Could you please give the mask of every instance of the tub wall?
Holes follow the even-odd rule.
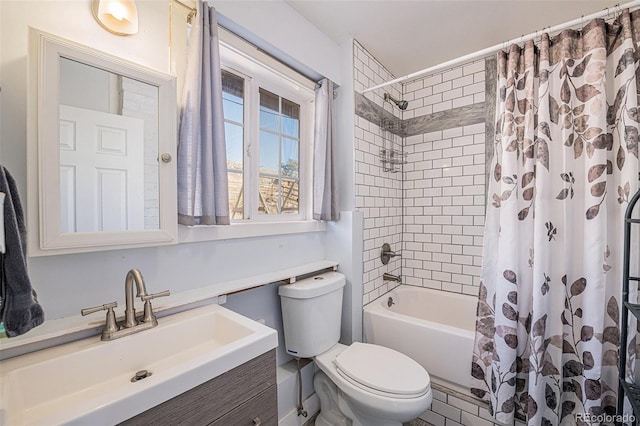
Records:
[[[356,92],[356,209],[363,211],[365,219],[363,293],[363,305],[367,304],[394,288],[395,284],[382,281],[382,272],[389,272],[402,275],[405,284],[477,296],[479,281],[486,198],[487,167],[493,147],[495,83],[495,58],[487,58],[403,84],[401,98],[409,102],[408,110],[397,114],[403,121],[403,132],[397,139],[408,154],[408,162],[404,167],[401,180],[397,174],[380,175],[378,153],[380,141],[380,128],[358,109],[359,96]],[[456,425],[484,426],[493,424],[485,403],[445,387],[436,387],[432,407],[420,417],[435,426]],[[385,67],[356,43],[354,55],[356,91],[377,83],[377,73]],[[388,238],[393,250],[402,249],[402,259],[395,258],[385,267],[378,260],[380,244]],[[380,104],[381,89],[366,96]],[[397,205],[402,206],[402,218],[391,217]],[[402,226],[401,238],[386,236],[395,235],[396,226]],[[395,96],[396,88],[392,86],[389,91]],[[396,195],[398,184],[401,189],[401,196]]]
[[[492,140],[495,81],[495,58],[478,60],[404,84],[397,84],[361,95],[359,91],[393,77],[365,48],[354,41],[354,87],[356,91],[355,150],[356,209],[364,214],[363,259],[363,305],[367,304],[395,287],[397,283],[381,280],[384,272],[402,276],[405,284],[473,295],[478,291],[486,199],[487,155],[492,149]],[[402,120],[402,130],[391,137],[394,148],[403,150],[409,155],[401,173],[384,172],[378,155],[383,142],[379,119],[382,108]],[[386,266],[379,261],[380,246],[387,241],[394,251],[402,250],[402,258],[395,258]],[[404,112],[384,102],[382,97],[385,91],[410,103]]]
[[[487,111],[485,91],[492,81],[485,81],[485,60],[480,60],[406,84],[403,97],[409,101],[409,107],[404,114],[406,129],[405,149],[409,154],[404,170],[404,222],[402,272],[406,284],[466,294],[477,295],[481,262],[486,193],[485,116]]]
[[[393,258],[388,265],[383,265],[380,260],[380,247],[387,241],[395,251],[401,251],[402,225],[402,173],[384,172],[379,157],[379,152],[383,145],[382,133],[377,118],[384,104],[382,96],[383,91],[367,92],[365,98],[372,103],[367,104],[366,113],[362,113],[363,99],[356,93],[356,110],[355,125],[355,151],[354,149],[356,194],[355,206],[363,215],[364,222],[363,241],[363,304],[365,305],[399,284],[391,281],[383,281],[382,275],[386,272],[397,275],[401,273],[401,258]],[[354,69],[355,91],[359,92],[366,88],[395,78],[391,73],[356,41],[354,45]],[[398,100],[401,96],[401,85],[397,84],[384,89]],[[401,119],[400,111],[387,102],[385,109]],[[392,142],[395,148],[401,149],[402,138],[394,134]]]
[[[474,322],[473,306],[470,302],[471,296],[449,294],[429,289],[422,289],[409,286],[402,286],[389,293],[395,303],[390,310],[383,298],[368,305],[364,310],[364,330],[367,341],[394,349],[409,356],[425,368],[434,380],[454,389],[467,393],[471,383],[470,366],[474,340],[473,326]],[[470,308],[456,312],[442,312],[435,318],[421,315],[414,310],[411,305],[415,300],[427,310],[434,305],[451,304],[463,305]]]

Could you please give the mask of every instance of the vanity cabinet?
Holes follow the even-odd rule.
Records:
[[[157,406],[121,423],[124,426],[172,426],[180,424],[192,426],[248,426],[259,425],[266,426],[277,425],[276,350],[272,350]]]

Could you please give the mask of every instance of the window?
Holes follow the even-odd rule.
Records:
[[[304,220],[310,218],[310,192],[307,186],[311,180],[311,163],[304,157],[311,152],[312,135],[309,130],[313,128],[313,91],[252,60],[248,61],[243,55],[222,45],[221,56],[223,63],[222,79],[229,188],[229,206],[232,222]]]
[[[259,200],[258,213],[263,214],[299,214],[299,175],[300,115],[300,105],[260,88],[260,142],[259,165]]]

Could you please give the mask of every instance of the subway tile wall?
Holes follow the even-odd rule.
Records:
[[[463,107],[485,103],[485,60],[480,60],[414,81],[367,93],[366,97],[404,121],[425,116],[430,124],[430,132],[417,134],[416,128],[405,127],[405,137],[389,136],[379,125],[356,115],[355,124],[356,208],[364,213],[364,304],[371,302],[398,284],[381,280],[384,272],[402,275],[404,284],[431,288],[476,296],[478,291],[484,226],[486,190],[485,122],[456,127],[456,118],[465,113]],[[444,425],[494,426],[485,404],[471,397],[434,384],[434,405],[420,417],[435,426]],[[356,41],[354,51],[355,90],[359,91],[394,78],[382,65]],[[408,152],[407,162],[400,173],[384,172],[378,156],[380,148],[388,146]],[[384,267],[379,260],[380,248],[383,242],[390,243],[393,251],[402,250],[402,258],[395,258]],[[383,102],[383,91],[409,102],[407,110],[403,112]],[[435,131],[432,123],[442,123]]]
[[[363,300],[366,304],[394,288],[398,283],[381,279],[384,272],[402,276],[405,284],[476,295],[479,281],[485,208],[485,122],[459,127],[448,127],[432,132],[401,137],[387,132],[381,125],[356,115],[355,149],[356,208],[364,213],[364,253]],[[485,103],[485,60],[479,60],[402,85],[398,84],[364,94],[368,99],[403,120],[435,114],[449,118],[461,113],[459,107]],[[361,45],[354,41],[354,68],[355,88],[358,92],[395,77]],[[384,172],[379,156],[381,148],[393,148],[407,152],[408,163],[403,166],[402,173]],[[379,258],[380,248],[387,241],[394,251],[403,251],[402,258],[394,257],[388,265],[382,265]],[[403,112],[382,99],[385,91],[397,99],[409,101],[409,107]],[[445,124],[456,120],[444,119]]]
[[[408,162],[404,167],[403,193],[404,221],[402,266],[403,282],[407,284],[477,296],[481,263],[485,208],[485,181],[486,177],[485,154],[485,122],[461,127],[454,127],[405,137],[404,148],[408,155]],[[405,116],[413,118],[438,112],[446,112],[458,107],[485,102],[485,63],[481,60],[404,85],[403,99],[410,99]],[[455,110],[450,114],[461,114]]]
[[[408,83],[404,85],[403,99],[409,101],[409,105],[402,118],[407,119],[449,110],[478,103],[485,103],[485,60],[479,60],[439,73],[434,74]]]
[[[355,208],[363,212],[364,220],[364,246],[363,301],[365,305],[399,284],[393,281],[383,281],[383,274],[387,272],[396,275],[401,274],[401,260],[397,257],[392,259],[387,266],[380,262],[380,250],[383,243],[389,243],[394,251],[401,251],[402,233],[402,172],[394,173],[384,171],[379,156],[381,148],[402,149],[402,138],[384,130],[379,123],[374,123],[356,115],[355,122],[355,173],[356,193]],[[354,45],[354,66],[355,90],[359,92],[369,87],[396,78],[355,40]],[[400,119],[399,110],[388,102],[383,101],[384,91],[378,90],[366,93],[365,97]],[[384,89],[396,99],[401,97],[402,86],[397,84]]]

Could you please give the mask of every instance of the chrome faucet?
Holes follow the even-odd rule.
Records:
[[[125,280],[125,301],[126,305],[125,310],[125,318],[124,327],[129,328],[134,327],[138,324],[135,313],[133,290],[133,282],[135,282],[137,291],[136,297],[140,297],[144,301],[143,296],[144,298],[147,294],[144,280],[139,270],[135,269],[128,270]]]
[[[153,294],[147,294],[143,277],[139,270],[135,269],[128,270],[125,280],[125,300],[126,304],[124,321],[117,323],[113,309],[118,306],[116,302],[106,304],[92,308],[82,309],[81,313],[83,316],[103,310],[107,310],[106,323],[102,333],[101,340],[112,340],[142,331],[156,326],[158,323],[151,304],[151,300],[157,297],[170,296],[169,290]],[[143,315],[139,320],[136,316],[134,304],[133,287],[134,282],[137,290],[136,297],[140,297],[145,302]]]
[[[383,281],[395,281],[399,283],[401,283],[401,276],[399,275],[395,275],[388,273],[384,273],[383,276]]]

